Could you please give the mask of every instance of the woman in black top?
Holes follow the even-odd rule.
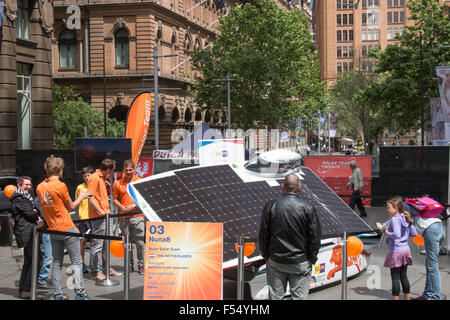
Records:
[[[31,178],[26,176],[22,176],[18,178],[17,183],[18,189],[11,195],[10,199],[12,207],[12,215],[14,219],[14,230],[17,246],[20,248],[24,248],[24,261],[19,284],[19,296],[22,298],[30,298],[31,294],[32,253],[33,235],[33,229],[35,225],[42,226],[43,224],[43,220],[39,211],[33,204],[33,199],[30,193],[32,186]]]

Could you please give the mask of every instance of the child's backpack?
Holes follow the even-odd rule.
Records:
[[[441,204],[436,201],[435,200],[428,197],[421,197],[419,198],[415,198],[407,199],[405,202],[411,206],[412,206],[418,210],[418,215],[423,218],[438,218],[444,209],[444,208]]]

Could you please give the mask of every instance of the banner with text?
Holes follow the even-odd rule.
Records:
[[[223,223],[177,222],[147,222],[146,229],[145,277],[144,284],[144,300],[222,300],[223,250]]]
[[[305,156],[305,166],[312,170],[343,200],[348,204],[349,203],[352,192],[351,188],[346,188],[352,174],[352,171],[349,165],[351,161],[355,160],[363,175],[363,187],[361,190],[361,194],[364,205],[371,205],[371,199],[372,159],[371,156]]]

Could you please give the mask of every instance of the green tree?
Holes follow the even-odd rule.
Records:
[[[61,87],[54,84],[53,93],[54,136],[54,145],[55,149],[73,149],[74,145],[74,139],[77,137],[84,137],[84,127],[87,127],[87,131],[88,137],[103,137],[104,133],[104,125],[103,114],[87,103],[69,87]],[[107,133],[108,137],[123,137],[124,133],[125,123],[117,121],[116,119],[107,118]]]
[[[190,89],[196,103],[213,114],[217,111],[227,112],[227,87],[226,82],[212,80],[226,78],[228,72],[234,78],[243,79],[231,82],[231,122],[233,126],[247,129],[256,126],[275,126],[289,124],[294,118],[301,117],[304,121],[311,120],[318,111],[326,107],[325,84],[319,80],[319,70],[317,56],[312,49],[312,38],[307,18],[301,10],[287,11],[278,7],[273,0],[262,0],[256,5],[247,4],[242,7],[237,6],[231,9],[227,16],[220,18],[220,31],[211,48],[194,52],[192,59],[194,69],[198,75]]]
[[[439,96],[436,78],[436,66],[448,65],[450,54],[449,49],[442,46],[450,44],[450,23],[449,16],[444,14],[444,6],[433,0],[410,0],[408,4],[411,19],[415,21],[414,25],[406,27],[404,33],[398,37],[399,45],[390,45],[384,51],[378,50],[373,51],[369,54],[377,59],[374,71],[380,75],[378,81],[372,82],[360,96],[360,101],[373,108],[380,108],[379,120],[384,126],[402,134],[411,130],[416,130],[420,127],[421,111],[420,97],[421,93],[421,76],[420,65],[422,60],[423,89],[425,110],[428,109],[430,98]],[[425,121],[429,116],[429,112],[424,111]],[[422,59],[420,58],[421,44],[422,42]]]

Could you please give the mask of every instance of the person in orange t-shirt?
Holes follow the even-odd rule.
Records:
[[[115,161],[107,158],[102,161],[99,168],[89,177],[87,185],[88,189],[92,193],[92,197],[88,198],[89,219],[100,217],[110,213],[109,200],[106,185],[106,178],[110,176],[114,171],[115,167]],[[103,270],[106,266],[106,256],[108,248],[106,248],[106,242],[101,239],[97,239],[93,238],[91,241],[90,257],[91,267],[91,280],[104,280],[106,277],[99,266],[100,253],[102,257],[102,264]],[[100,219],[98,220],[91,220],[91,233],[98,235],[105,235],[106,227],[105,219]],[[114,269],[110,268],[110,275],[116,275],[117,273]]]
[[[66,232],[79,233],[72,220],[68,211],[74,210],[80,203],[83,199],[87,198],[92,194],[89,191],[82,193],[78,199],[74,202],[70,198],[66,184],[59,180],[62,176],[64,165],[63,159],[52,155],[46,159],[44,166],[48,178],[39,184],[36,190],[37,195],[43,211],[44,219],[48,227],[48,230]],[[53,273],[52,277],[53,297],[56,300],[64,300],[63,295],[61,281],[61,273],[64,255],[64,248],[66,248],[71,260],[75,285],[74,290],[76,294],[75,300],[91,300],[85,290],[82,272],[82,262],[80,250],[80,242],[78,237],[50,234],[53,260]]]
[[[143,215],[127,191],[127,185],[131,182],[141,179],[135,175],[135,164],[131,159],[124,161],[123,167],[123,175],[121,179],[115,182],[113,190],[114,203],[120,210],[120,214],[140,213],[135,215],[127,215],[119,218],[119,226],[123,235],[130,235],[130,241],[135,241],[137,248],[138,270],[140,275],[144,275],[145,251],[145,244],[144,240],[145,224]],[[131,253],[129,270],[134,271],[134,264],[133,253]]]

